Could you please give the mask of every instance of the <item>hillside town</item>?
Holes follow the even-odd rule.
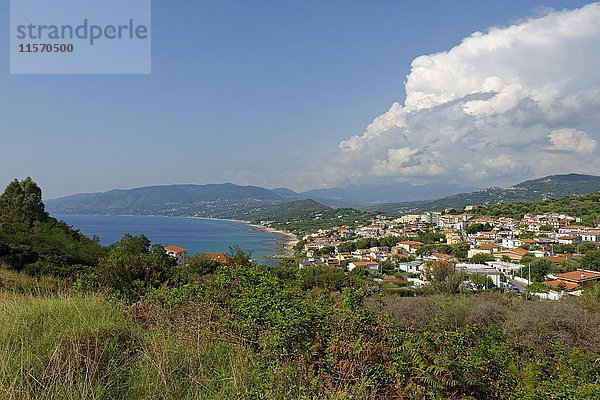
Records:
[[[483,289],[512,290],[520,293],[525,290],[543,298],[558,299],[568,295],[580,295],[588,283],[600,280],[600,273],[585,253],[600,250],[600,228],[597,220],[595,226],[583,226],[579,217],[557,213],[525,214],[522,219],[485,217],[469,213],[468,207],[459,213],[452,209],[407,215],[397,218],[379,216],[368,225],[354,228],[348,226],[318,231],[303,237],[301,242],[299,268],[321,265],[344,269],[350,272],[357,268],[365,268],[375,273],[381,282],[400,282],[399,286],[405,290],[431,284],[425,271],[440,264],[449,265],[455,271],[462,271],[465,275],[464,287],[473,287],[473,276],[483,277],[488,282]],[[533,264],[535,277],[530,277]]]

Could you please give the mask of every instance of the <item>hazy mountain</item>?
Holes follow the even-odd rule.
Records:
[[[285,199],[296,199],[299,197],[299,193],[296,192],[292,190],[285,188],[274,188],[276,189],[271,189],[272,192]]]
[[[413,185],[409,183],[388,183],[384,184],[375,184],[353,185],[339,188],[323,189],[317,189],[304,192],[297,194],[302,197],[314,199],[324,204],[337,207],[343,207],[347,206],[356,207],[362,207],[395,202],[436,199],[445,196],[471,190],[472,188],[461,187],[455,184],[437,183],[432,183],[424,185]]]
[[[154,186],[123,190],[113,190],[102,193],[90,193],[73,195],[54,200],[47,200],[46,205],[49,211],[55,214],[104,214],[115,215],[119,214],[142,215],[193,215],[207,217],[217,217],[244,218],[249,214],[279,204],[300,200],[312,199],[327,206],[338,208],[362,208],[371,205],[394,201],[421,200],[458,192],[458,186],[443,184],[433,184],[418,186],[405,183],[395,184],[350,186],[342,188],[320,189],[300,193],[284,188],[269,189],[253,186],[241,186],[228,183],[226,184]]]
[[[596,176],[579,174],[568,174],[566,175],[555,175],[523,182],[508,188],[488,188],[471,192],[457,194],[430,201],[403,202],[386,204],[370,208],[392,214],[416,212],[428,210],[442,210],[446,208],[463,208],[470,205],[498,204],[508,202],[542,200],[552,198],[558,198],[573,195],[596,193],[600,191],[600,177]]]
[[[366,208],[391,213],[404,213],[414,211],[516,201],[537,200],[574,194],[586,194],[600,191],[600,177],[576,174],[553,176],[527,181],[506,189],[492,188],[456,194],[460,189],[457,185],[439,183],[417,186],[406,183],[359,185],[328,189],[318,189],[300,193],[284,188],[270,190],[261,187],[230,184],[152,186],[126,190],[113,190],[103,193],[80,194],[46,201],[46,207],[52,214],[91,214],[172,215],[249,219],[251,215],[269,209],[274,206],[300,200],[311,199],[326,206],[337,208]],[[437,195],[442,198],[428,201]]]
[[[113,190],[103,193],[79,194],[45,202],[48,210],[55,214],[92,214],[171,215],[191,215],[216,217],[228,216],[231,211],[254,211],[285,202],[285,199],[270,190],[253,186],[240,186],[228,183],[226,184],[155,186],[124,190]]]

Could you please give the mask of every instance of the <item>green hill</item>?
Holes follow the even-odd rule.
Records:
[[[557,198],[577,194],[584,194],[600,192],[600,176],[577,174],[568,174],[566,175],[555,175],[533,180],[529,180],[515,185],[514,188],[520,190],[524,190],[532,194],[537,193],[547,198]]]
[[[273,228],[287,230],[298,234],[345,225],[353,226],[369,222],[375,215],[375,213],[349,208],[330,208],[310,199],[308,200],[302,200],[272,207],[266,210],[261,211],[248,215],[248,219],[256,223],[267,224]]]
[[[522,218],[525,213],[538,214],[554,212],[561,213],[576,217],[582,217],[582,224],[593,226],[597,224],[600,213],[600,192],[595,194],[568,196],[557,199],[529,202],[517,202],[483,206],[476,207],[473,212],[478,215],[501,217]]]
[[[566,175],[555,175],[523,182],[509,188],[493,187],[467,193],[462,193],[442,198],[437,200],[395,203],[378,206],[376,209],[391,214],[404,214],[429,210],[443,210],[447,208],[462,208],[469,206],[496,204],[524,201],[537,201],[575,195],[589,194],[600,192],[600,177],[591,175],[573,174]]]

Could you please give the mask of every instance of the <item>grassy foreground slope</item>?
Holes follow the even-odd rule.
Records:
[[[0,297],[0,399],[28,399],[226,399],[240,398],[251,391],[255,370],[251,352],[239,346],[216,339],[209,335],[202,335],[192,340],[189,332],[180,333],[173,330],[145,329],[128,318],[127,309],[96,296],[33,297],[2,293]]]
[[[143,301],[127,305],[101,296],[59,292],[36,295],[0,291],[0,398],[12,400],[31,399],[465,399],[600,399],[600,340],[596,332],[600,324],[599,291],[577,302],[529,302],[499,295],[467,296],[434,295],[429,297],[403,298],[392,295],[371,298],[359,287],[360,280],[326,269],[295,271],[259,267],[223,268],[200,282],[151,292]]]

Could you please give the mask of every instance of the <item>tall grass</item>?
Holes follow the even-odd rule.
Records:
[[[0,398],[8,400],[35,399],[230,399],[251,397],[253,388],[261,387],[252,354],[247,350],[206,335],[191,337],[176,330],[160,327],[140,328],[126,318],[123,307],[98,297],[73,295],[42,297],[0,292]]]

